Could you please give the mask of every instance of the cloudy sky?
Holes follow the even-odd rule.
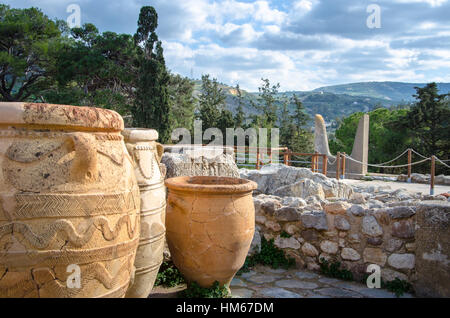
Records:
[[[163,43],[167,64],[172,72],[197,78],[207,72],[222,82],[232,85],[239,83],[245,90],[256,91],[262,77],[281,83],[281,90],[307,90],[328,85],[362,81],[450,82],[450,0],[261,0],[257,1],[239,0],[34,0],[0,0],[14,7],[37,6],[50,16],[65,19],[71,14],[66,12],[69,4],[78,4],[81,9],[81,23],[92,22],[101,30],[133,34],[136,29],[136,23],[141,5],[153,5],[159,14],[158,34]],[[374,12],[367,7],[374,4],[380,7],[381,28],[368,28],[367,19]]]

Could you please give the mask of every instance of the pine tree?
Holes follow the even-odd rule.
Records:
[[[234,123],[235,127],[238,127],[245,128],[245,114],[243,110],[243,106],[244,102],[241,89],[240,88],[239,84],[237,84],[235,90],[236,88],[236,93],[238,101],[238,107],[237,105],[236,113],[234,119]]]
[[[271,86],[269,79],[261,79],[263,83],[258,89],[259,91],[259,99],[258,103],[252,102],[252,106],[259,111],[263,113],[257,121],[261,123],[264,128],[272,128],[276,127],[277,119],[277,109],[276,96],[280,87],[279,82],[275,85]],[[253,123],[256,124],[256,122]]]
[[[141,8],[138,23],[138,28],[134,38],[135,42],[144,48],[139,60],[139,73],[136,91],[136,99],[132,110],[134,125],[138,127],[152,128],[158,131],[161,142],[168,142],[172,129],[172,114],[169,102],[168,86],[170,78],[167,70],[165,64],[161,42],[155,32],[158,25],[158,16],[156,10],[151,6],[145,6]]]
[[[414,137],[414,143],[419,150],[426,155],[444,156],[450,150],[450,108],[448,98],[450,94],[438,94],[438,89],[436,83],[428,83],[424,88],[415,87],[416,93],[414,96],[417,100],[416,104],[412,106],[408,114],[403,122],[404,126],[410,129]]]
[[[291,100],[295,107],[293,118],[294,129],[292,129],[293,135],[291,142],[292,151],[313,152],[313,134],[306,128],[310,117],[306,112],[304,107],[300,99],[294,94]]]
[[[169,93],[171,108],[173,115],[173,128],[186,128],[191,131],[193,130],[194,113],[196,104],[195,103],[195,99],[193,95],[194,86],[194,82],[189,79],[189,78],[171,74],[169,84]]]
[[[220,116],[220,112],[224,109],[226,96],[223,91],[219,86],[219,84],[215,78],[211,80],[208,75],[202,75],[202,84],[201,93],[199,97],[199,101],[200,111],[199,117],[202,121],[203,130],[210,128],[217,128]]]

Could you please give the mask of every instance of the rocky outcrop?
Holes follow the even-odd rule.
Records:
[[[348,198],[354,193],[351,187],[334,179],[331,179],[320,173],[313,173],[310,169],[293,167],[280,164],[271,164],[263,166],[260,170],[239,169],[240,177],[254,181],[258,184],[258,192],[265,194],[272,194],[280,196],[307,198],[313,196],[317,199],[321,200],[327,198],[333,197]]]

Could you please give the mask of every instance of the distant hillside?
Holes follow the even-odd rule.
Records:
[[[363,82],[359,83],[355,83],[322,87],[314,90],[316,92],[327,92],[337,94],[347,94],[353,96],[364,96],[399,102],[404,101],[406,102],[415,101],[412,95],[416,93],[414,87],[422,87],[426,85],[426,83],[414,83],[392,82]],[[438,88],[442,94],[450,92],[450,83],[438,83]]]
[[[410,103],[414,101],[413,95],[415,92],[414,87],[418,86],[423,88],[426,84],[421,83],[381,82],[363,82],[323,87],[310,91],[294,91],[282,92],[277,95],[280,105],[283,100],[290,99],[295,93],[303,103],[309,115],[313,118],[315,114],[321,114],[324,118],[326,122],[331,123],[337,118],[341,118],[349,115],[355,112],[367,112],[372,110],[377,106],[388,107],[404,103]],[[237,109],[238,99],[236,96],[235,88],[222,83],[219,85],[225,91],[227,109],[233,112]],[[258,93],[242,91],[244,98],[244,111],[247,115],[256,114],[257,112],[251,105],[251,100],[256,101],[258,97]],[[450,91],[450,83],[438,83],[441,93],[446,93]],[[199,97],[201,86],[201,81],[196,79],[195,83],[194,96]],[[293,110],[293,105],[288,106]],[[312,119],[309,125],[313,125]]]

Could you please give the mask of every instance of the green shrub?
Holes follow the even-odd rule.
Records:
[[[392,292],[398,297],[402,296],[404,293],[409,292],[413,292],[413,290],[412,285],[408,282],[404,280],[400,280],[399,278],[395,278],[394,280],[387,282],[383,282],[385,281],[381,280],[381,287],[386,289],[391,292]]]
[[[283,251],[274,245],[274,239],[267,241],[263,235],[261,238],[261,248],[260,252],[259,252],[247,257],[244,264],[239,271],[238,274],[239,275],[246,272],[249,272],[251,268],[258,264],[269,266],[275,269],[282,267],[283,268],[288,269],[295,266],[295,259],[291,257],[286,257]]]
[[[155,286],[174,287],[181,284],[185,283],[184,277],[182,275],[172,262],[163,262],[160,268],[155,282]]]
[[[353,275],[351,271],[345,269],[341,269],[341,263],[339,262],[334,262],[330,263],[322,257],[320,260],[320,270],[322,274],[329,277],[341,279],[349,281],[353,280]]]
[[[194,282],[188,284],[188,288],[179,293],[180,298],[229,298],[228,290],[225,286],[221,286],[216,280],[213,285],[209,288],[201,287],[198,283]]]
[[[290,238],[291,236],[290,234],[285,231],[282,231],[280,235],[281,238]]]

